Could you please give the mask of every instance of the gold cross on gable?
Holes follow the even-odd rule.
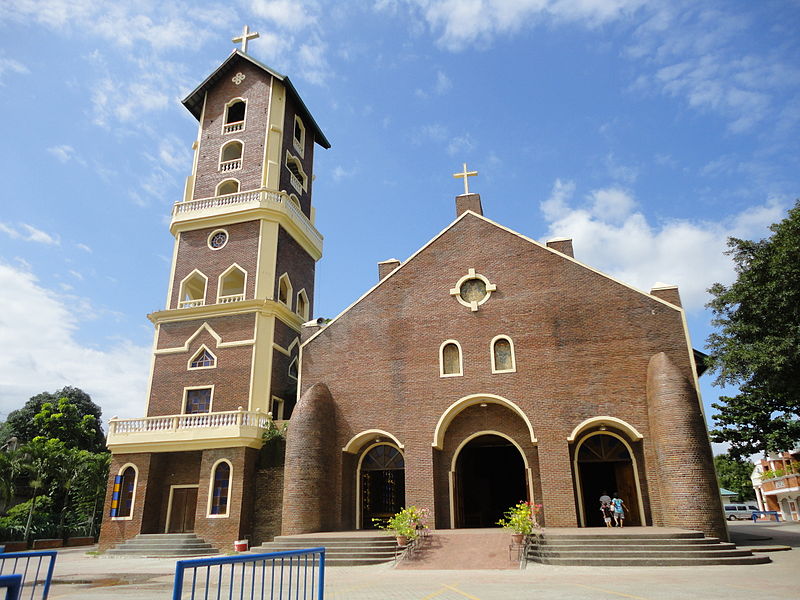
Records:
[[[249,32],[249,25],[244,25],[242,35],[237,37],[232,38],[232,42],[236,44],[241,43],[242,45],[242,52],[247,52],[247,44],[249,39],[255,39],[259,37],[259,33],[255,32]]]
[[[465,195],[469,194],[468,183],[468,176],[477,176],[479,172],[475,171],[467,171],[467,167],[466,163],[463,163],[463,172],[453,174],[453,178],[464,178],[464,183]]]

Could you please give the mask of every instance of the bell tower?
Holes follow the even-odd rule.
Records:
[[[144,419],[110,419],[108,445],[113,454],[108,510],[101,543],[106,547],[139,533],[197,532],[209,541],[227,544],[251,531],[254,460],[269,420],[288,420],[296,399],[300,327],[313,313],[315,263],[322,257],[323,238],[314,225],[312,197],[314,150],[331,147],[288,77],[276,72],[246,53],[247,41],[257,36],[246,28],[234,41],[243,43],[182,102],[199,123],[191,174],[187,177],[183,198],[174,204],[169,228],[175,239],[165,308],[147,316],[155,326],[152,366]],[[136,473],[125,471],[130,464]]]

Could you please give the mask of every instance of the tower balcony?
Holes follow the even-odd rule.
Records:
[[[270,190],[263,188],[230,194],[199,199],[176,202],[173,207],[170,229],[173,234],[188,227],[210,226],[222,219],[269,218],[277,220],[305,246],[311,249],[316,261],[321,257],[323,238],[308,218],[286,192]]]
[[[263,434],[273,420],[271,414],[260,410],[248,411],[240,410],[122,419],[115,417],[109,420],[107,446],[114,453],[194,450],[201,449],[240,446],[261,448]]]

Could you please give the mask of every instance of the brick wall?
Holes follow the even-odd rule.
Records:
[[[208,247],[208,237],[217,227],[205,228],[182,232],[180,236],[176,258],[172,291],[169,308],[178,308],[181,283],[193,270],[198,269],[208,278],[205,297],[205,304],[216,304],[217,298],[219,276],[235,263],[246,271],[245,300],[254,299],[259,243],[259,221],[253,220],[229,225],[222,227],[228,232],[228,240],[224,247],[215,250]]]
[[[183,387],[214,385],[212,411],[236,410],[240,406],[247,408],[250,394],[250,375],[253,349],[251,345],[218,348],[215,339],[207,330],[203,330],[190,344],[187,351],[156,355],[153,369],[148,416],[179,414],[183,413]],[[242,314],[229,316],[161,324],[157,348],[170,348],[181,347],[205,322],[221,337],[223,343],[252,339],[254,334],[254,314]],[[217,368],[188,370],[189,361],[204,343],[217,358]]]
[[[405,444],[407,500],[436,508],[437,524],[446,515],[434,493],[432,440],[436,423],[449,405],[470,394],[493,393],[516,403],[531,421],[538,443],[540,494],[550,526],[575,526],[577,515],[568,434],[585,419],[606,415],[623,419],[644,435],[643,472],[655,469],[660,449],[653,446],[647,399],[647,370],[651,355],[664,351],[683,378],[692,379],[691,364],[679,311],[469,214],[391,276],[341,318],[329,324],[304,350],[301,394],[316,382],[325,382],[335,400],[336,448],[340,448],[355,434],[371,428],[385,429]],[[477,312],[472,312],[449,295],[450,288],[472,267],[498,287]],[[508,335],[514,342],[517,372],[491,374],[490,341],[498,334]],[[463,351],[464,376],[439,378],[439,345],[450,338],[460,341]],[[649,481],[649,494],[658,494],[659,481]],[[698,407],[690,417],[703,423]]]
[[[276,264],[276,279],[273,292],[274,298],[278,298],[278,279],[284,273],[288,273],[293,289],[290,308],[293,312],[297,310],[296,300],[297,294],[301,289],[305,289],[309,304],[309,319],[313,312],[315,261],[281,226],[279,230]]]
[[[282,466],[257,469],[255,480],[254,495],[258,500],[255,504],[254,509],[252,545],[258,545],[270,541],[281,532],[281,520],[284,478],[284,472]]]
[[[136,453],[134,454],[117,454],[112,456],[109,472],[109,476],[103,512],[103,520],[99,540],[99,550],[103,551],[137,535],[142,529],[143,515],[152,455],[145,453]],[[116,476],[120,474],[120,469],[128,463],[135,465],[139,473],[136,480],[134,502],[132,508],[131,519],[111,519],[110,515],[114,481]]]
[[[272,76],[242,58],[236,58],[216,84],[209,88],[206,101],[203,128],[200,140],[194,199],[210,197],[215,195],[216,186],[225,179],[234,178],[240,180],[240,190],[260,189],[265,139],[267,130],[270,90]],[[225,113],[225,104],[235,97],[244,97],[247,102],[244,131],[222,134]],[[230,140],[240,140],[243,144],[242,168],[238,170],[219,172],[219,157],[222,146]],[[246,76],[238,86],[231,80],[238,71]]]
[[[315,149],[314,142],[314,133],[311,121],[306,115],[298,112],[299,106],[295,99],[288,95],[286,102],[283,131],[283,148],[280,159],[281,163],[279,189],[295,194],[298,198],[303,213],[310,218],[311,197],[313,182],[313,154]],[[307,183],[305,191],[298,192],[290,182],[290,173],[285,162],[287,149],[293,156],[299,160],[307,177]],[[294,148],[293,136],[295,119],[295,114],[299,115],[306,130],[303,157]]]

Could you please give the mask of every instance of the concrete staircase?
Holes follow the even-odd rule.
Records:
[[[303,549],[317,547],[325,547],[326,551],[325,562],[327,566],[355,566],[379,564],[394,560],[397,546],[395,538],[388,535],[374,532],[353,531],[355,532],[331,532],[284,536],[278,536],[271,542],[250,548],[251,553],[261,553]]]
[[[615,529],[548,530],[530,546],[527,556],[528,561],[554,565],[577,566],[680,566],[761,564],[770,562],[769,556],[755,555],[750,551],[739,549],[732,543],[722,542],[716,538],[707,538],[700,532],[659,528],[638,527],[634,528]]]
[[[113,557],[186,557],[219,554],[218,550],[191,532],[180,534],[140,534],[107,551],[105,555]]]

